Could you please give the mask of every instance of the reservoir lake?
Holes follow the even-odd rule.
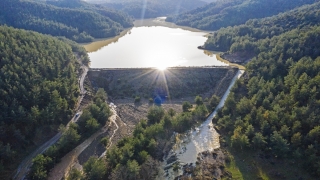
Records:
[[[140,68],[151,67],[160,69],[164,69],[168,67],[174,67],[179,66],[183,67],[196,66],[229,66],[225,63],[217,60],[216,55],[203,50],[198,49],[197,47],[204,44],[207,38],[206,35],[209,33],[174,27],[169,27],[170,24],[158,18],[157,19],[147,20],[143,22],[135,21],[135,27],[122,32],[119,36],[112,38],[94,42],[84,46],[89,53],[89,56],[91,61],[90,68]]]

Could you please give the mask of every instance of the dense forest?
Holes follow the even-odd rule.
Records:
[[[249,19],[266,17],[278,14],[278,13],[287,11],[296,7],[301,6],[305,4],[310,4],[315,2],[319,0],[219,0],[219,1],[211,3],[207,5],[188,12],[173,16],[168,17],[167,21],[173,22],[179,25],[188,26],[204,30],[217,30],[223,27],[238,25],[245,23]]]
[[[98,89],[94,96],[89,97],[93,100],[83,110],[78,122],[66,125],[73,115],[79,94],[78,77],[81,63],[88,65],[89,59],[86,50],[74,42],[89,42],[96,38],[104,38],[116,35],[125,28],[133,26],[132,19],[124,13],[108,9],[109,7],[124,11],[136,18],[161,16],[169,14],[175,14],[199,7],[191,11],[167,18],[167,20],[178,24],[206,30],[215,30],[202,47],[209,50],[222,51],[232,54],[249,54],[254,57],[247,63],[244,75],[235,84],[224,105],[213,120],[231,147],[239,151],[252,150],[276,159],[290,159],[303,164],[306,170],[315,177],[320,177],[320,92],[320,0],[218,0],[208,5],[202,1],[182,0],[175,1],[169,0],[133,0],[109,1],[103,5],[91,4],[78,0],[37,1],[27,0],[1,0],[0,7],[0,165],[0,179],[8,179],[19,162],[30,152],[59,130],[62,135],[58,141],[43,153],[33,159],[27,179],[46,179],[50,170],[59,162],[61,158],[106,124],[112,112],[106,103],[107,95],[103,89]],[[91,157],[83,166],[83,171],[72,169],[67,179],[129,179],[155,179],[164,156],[170,149],[168,142],[173,134],[186,132],[196,124],[206,119],[209,112],[215,109],[220,100],[216,95],[204,100],[197,95],[194,105],[186,101],[182,103],[182,113],[177,113],[173,109],[165,110],[160,106],[149,104],[150,108],[146,117],[136,124],[130,136],[123,138],[108,150],[104,158]],[[104,87],[113,86],[109,94],[116,96],[131,95],[150,96],[151,91],[142,83],[136,83],[143,86],[135,91],[125,79],[116,78],[116,83],[104,83]],[[199,94],[204,90],[197,86],[189,87]],[[99,141],[107,147],[108,136]],[[167,86],[181,86],[177,80],[173,84],[169,82]],[[182,94],[170,94],[178,99]],[[189,76],[180,73],[184,78]],[[194,95],[185,90],[188,95]]]
[[[203,48],[210,50],[221,51],[229,51],[232,53],[239,52],[237,51],[259,52],[259,47],[254,44],[260,43],[259,40],[273,37],[289,31],[295,29],[302,29],[308,26],[320,25],[320,15],[319,11],[320,7],[320,2],[310,5],[306,5],[287,12],[276,15],[271,17],[260,19],[252,19],[248,21],[242,25],[232,27],[222,28],[218,31],[213,33],[206,42]]]
[[[56,2],[40,2],[25,0],[3,0],[0,5],[0,24],[5,24],[17,28],[36,31],[45,34],[49,34],[55,36],[63,36],[69,39],[79,42],[89,42],[93,40],[93,38],[103,38],[115,36],[125,28],[133,26],[131,18],[126,14],[100,6],[94,6],[78,0],[74,0],[68,1],[64,0]]]
[[[98,89],[98,90],[93,98],[93,102],[87,106],[84,110],[77,123],[71,123],[68,128],[62,125],[58,128],[62,134],[62,136],[57,143],[53,145],[47,150],[42,154],[40,154],[33,159],[33,163],[30,172],[28,176],[31,179],[47,179],[49,170],[54,167],[54,165],[58,163],[62,157],[75,148],[78,144],[82,142],[95,132],[102,127],[107,123],[108,119],[112,113],[110,110],[108,105],[106,104],[107,96],[106,92],[102,89]]]
[[[48,135],[55,130],[54,126],[68,122],[72,116],[79,92],[77,78],[79,63],[75,55],[76,54],[83,58],[88,63],[88,58],[83,48],[78,47],[74,44],[70,45],[60,40],[34,32],[16,29],[4,26],[0,26],[0,100],[1,98],[0,107],[0,167],[1,175],[6,175],[6,171],[20,159],[28,148],[34,145],[43,137]]]
[[[320,98],[319,94],[320,82],[320,49],[319,3],[304,7],[273,17],[261,20],[250,20],[244,25],[219,30],[216,35],[226,33],[232,45],[225,46],[226,51],[229,47],[232,52],[242,52],[251,49],[255,51],[255,56],[246,66],[246,74],[235,86],[215,120],[221,130],[225,131],[230,137],[232,147],[242,150],[250,148],[278,158],[289,158],[302,162],[308,172],[316,177],[320,177],[320,148],[319,144],[320,136],[320,122],[318,117],[320,108]],[[210,38],[210,43],[217,45],[220,38]],[[248,41],[250,45],[240,45]]]
[[[191,10],[204,5],[208,3],[198,0],[174,0],[176,1],[168,0],[109,0],[107,3],[102,3],[106,1],[101,1],[101,3],[106,6],[112,8],[125,12],[137,19],[146,18],[153,18],[161,16],[165,16],[169,15],[176,14]]]

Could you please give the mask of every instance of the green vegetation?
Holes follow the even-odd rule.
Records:
[[[168,17],[167,21],[173,22],[179,25],[188,26],[200,29],[207,30],[217,30],[223,27],[238,25],[245,23],[247,20],[255,18],[261,18],[270,16],[296,8],[305,4],[311,4],[315,2],[315,0],[294,0],[296,1],[288,0],[222,0],[215,2],[191,11],[174,16]]]
[[[70,172],[69,176],[68,176],[67,180],[82,180],[83,179],[83,175],[81,171],[78,170],[73,168]]]
[[[109,143],[109,138],[107,137],[105,137],[101,139],[100,142],[100,143],[106,147]]]
[[[60,40],[33,32],[15,29],[4,26],[0,26],[0,52],[1,56],[0,67],[0,136],[0,163],[1,177],[5,178],[13,169],[16,164],[35,143],[39,143],[39,139],[55,131],[59,124],[64,124],[71,119],[73,112],[79,93],[77,79],[77,70],[79,67],[75,54],[79,54],[79,60],[89,61],[84,49],[74,44],[70,45]]]
[[[232,174],[232,179],[246,180],[247,179],[259,179],[263,180],[276,179],[294,179],[298,178],[303,179],[317,179],[317,177],[313,177],[307,172],[302,170],[304,165],[295,159],[288,159],[272,158],[269,154],[265,154],[260,151],[257,151],[257,149],[246,149],[242,151],[231,147],[222,147],[223,152],[224,150],[226,165],[224,169]],[[223,145],[225,142],[224,138],[220,139]],[[227,139],[228,143],[229,143],[230,139]]]
[[[190,108],[191,109],[193,107],[191,103],[187,101],[186,101],[182,103],[184,104],[182,106],[183,112],[188,112]]]
[[[196,106],[191,112],[184,112],[180,114],[176,114],[172,109],[167,112],[160,106],[153,106],[148,110],[147,120],[141,120],[139,124],[136,125],[132,137],[126,137],[119,141],[115,147],[113,147],[107,151],[105,163],[103,159],[99,159],[94,158],[89,160],[86,164],[93,164],[100,163],[95,169],[87,170],[90,168],[85,169],[86,178],[93,179],[88,176],[93,173],[98,174],[97,179],[129,179],[127,180],[136,179],[154,179],[158,171],[159,163],[157,162],[163,158],[163,149],[166,145],[168,140],[174,132],[184,132],[192,127],[191,126],[200,120],[205,120],[208,113],[206,107],[202,104]],[[100,168],[101,165],[105,168]],[[108,164],[106,166],[102,164]]]
[[[203,103],[202,97],[198,95],[198,96],[195,97],[195,103],[198,105],[202,105]]]
[[[86,134],[90,135],[94,132],[100,127],[105,125],[108,119],[111,115],[112,113],[109,107],[106,103],[107,96],[106,92],[102,89],[98,89],[98,90],[95,96],[94,95],[93,103],[89,105],[84,109],[82,114],[79,119],[80,133],[86,135]]]
[[[106,164],[104,160],[105,159],[99,159],[95,157],[90,157],[88,161],[83,165],[84,172],[86,179],[91,180],[103,180],[106,173]]]
[[[218,105],[220,101],[220,98],[217,96],[215,95],[211,95],[213,96],[209,99],[208,106],[208,110],[210,111],[214,111],[215,109]]]
[[[264,49],[260,49],[259,45],[259,41],[268,38],[270,38],[295,29],[302,29],[308,26],[320,25],[320,15],[319,13],[320,3],[315,3],[311,5],[306,5],[284,13],[275,16],[262,19],[255,19],[247,21],[245,24],[237,26],[231,27],[223,28],[213,34],[207,41],[204,46],[205,49],[220,51],[230,51],[231,53],[235,53],[241,51],[256,53],[259,53],[260,50],[265,51]]]
[[[93,38],[104,38],[114,36],[120,33],[125,28],[132,26],[132,21],[128,16],[123,13],[107,9],[101,6],[94,6],[78,0],[66,1],[68,0],[57,1],[39,2],[24,0],[3,0],[0,6],[0,24],[4,24],[18,28],[36,31],[45,34],[49,34],[55,36],[63,36],[69,39],[79,42],[89,42],[93,40]]]
[[[41,161],[38,163],[33,163],[31,168],[32,170],[29,174],[30,178],[34,179],[35,177],[39,179],[47,177],[50,169],[54,167],[55,164],[59,162],[61,158],[73,149],[84,140],[95,132],[103,125],[105,125],[108,119],[111,115],[111,112],[108,106],[105,102],[107,98],[107,96],[103,89],[99,89],[96,94],[93,98],[93,103],[87,106],[83,111],[82,115],[79,117],[78,124],[71,123],[68,128],[60,125],[60,131],[62,134],[62,136],[57,143],[51,146],[48,150],[44,152],[44,155],[41,154],[34,158],[34,161]],[[90,162],[95,160],[91,159],[89,163],[83,167],[88,169],[93,168],[98,165],[92,162]],[[95,174],[93,171],[90,177],[97,178],[101,176],[101,174]],[[108,139],[101,142],[107,145]],[[44,159],[51,163],[43,163]],[[76,176],[80,175],[76,172],[74,172]]]
[[[45,157],[41,154],[37,156],[33,159],[33,165],[30,171],[31,175],[32,174],[31,178],[35,180],[39,180],[46,179],[47,177],[48,170],[47,170],[43,168],[52,162],[52,159],[49,157]]]
[[[136,96],[134,100],[134,103],[140,103],[141,101],[141,97],[140,96]]]
[[[165,16],[169,14],[175,14],[183,12],[197,8],[206,4],[205,2],[198,0],[182,0],[177,1],[167,0],[147,0],[149,1],[141,0],[110,0],[106,3],[103,3],[106,7],[115,9],[120,10],[127,13],[137,19],[146,18],[153,18],[163,16]]]
[[[298,15],[290,17],[293,19],[305,19],[303,28],[297,26],[295,20],[292,23],[289,19],[284,19],[284,28],[289,22],[293,26],[292,30],[286,28],[270,38],[267,36],[251,44],[251,49],[255,49],[256,56],[246,66],[247,71],[246,76],[238,81],[227,99],[224,106],[218,114],[216,120],[219,127],[228,134],[230,134],[230,144],[235,148],[239,150],[254,149],[263,152],[263,153],[276,159],[292,159],[302,163],[311,175],[319,177],[320,173],[320,166],[318,162],[320,161],[320,149],[318,145],[320,131],[318,117],[320,104],[320,97],[318,93],[320,74],[320,51],[316,48],[320,46],[320,25],[314,23],[313,17],[317,14],[311,9],[318,7],[319,3],[313,5],[304,7],[288,13]],[[287,17],[288,14],[283,14],[269,19],[272,25],[273,19],[276,23],[281,17]],[[229,28],[231,32],[235,32],[240,27]],[[248,49],[239,47],[238,51],[242,52]],[[242,43],[241,37],[233,43]],[[307,19],[311,16],[310,23]],[[235,38],[238,35],[232,34]],[[262,22],[266,22],[265,18]]]

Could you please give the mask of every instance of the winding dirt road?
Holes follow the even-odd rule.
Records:
[[[14,176],[13,179],[18,180],[23,180],[29,171],[32,164],[32,159],[38,155],[43,153],[51,146],[55,143],[61,138],[62,134],[59,132],[52,138],[42,145],[29,155],[22,161],[18,167]],[[86,93],[86,91],[84,88],[83,84],[89,68],[84,65],[81,66],[82,72],[82,73],[79,79],[79,83],[80,93],[81,95],[78,101],[76,109],[79,110],[80,105]],[[76,122],[79,118],[80,117],[82,112],[80,111],[78,115],[74,115],[72,119],[69,122],[66,127],[68,128],[70,123]]]
[[[95,133],[74,149],[64,156],[58,164],[56,164],[54,168],[50,171],[49,175],[48,180],[59,180],[63,178],[69,171],[76,161],[78,157],[95,139],[100,135],[104,133],[108,130],[108,125],[109,127],[111,126],[111,122],[115,124],[116,128],[113,133],[109,140],[110,143],[108,147],[109,148],[112,143],[112,139],[114,135],[118,129],[119,128],[116,122],[117,112],[116,114],[115,106],[110,105],[111,110],[113,114],[110,118],[110,123],[101,128],[100,130]]]

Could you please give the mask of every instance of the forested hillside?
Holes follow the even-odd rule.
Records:
[[[99,132],[98,129],[105,126],[107,123],[109,118],[112,113],[109,107],[106,102],[107,98],[106,92],[102,89],[98,89],[96,93],[93,98],[93,101],[84,108],[82,114],[79,118],[78,123],[71,123],[68,128],[63,127],[65,126],[60,126],[59,129],[62,133],[61,138],[55,144],[50,147],[42,154],[37,155],[33,160],[33,163],[30,169],[30,173],[28,174],[28,178],[33,179],[47,179],[48,174],[53,167],[68,153],[78,146],[82,142],[84,141],[94,133]],[[71,178],[72,180],[77,178]]]
[[[78,42],[89,42],[93,40],[93,38],[103,38],[115,36],[125,28],[132,26],[132,20],[125,14],[99,6],[92,6],[84,2],[79,2],[79,0],[66,1],[51,3],[56,5],[60,5],[60,7],[40,2],[24,0],[3,0],[0,5],[0,23],[19,28],[36,31],[45,34],[49,34],[55,36],[62,36]]]
[[[169,15],[176,14],[191,10],[204,5],[208,3],[198,0],[174,0],[176,1],[168,0],[110,0],[106,3],[102,4],[108,7],[120,10],[127,13],[135,18],[139,19],[142,18],[153,18],[161,16],[165,16]]]
[[[207,30],[217,30],[223,27],[238,25],[245,23],[247,20],[255,18],[261,18],[271,16],[300,6],[306,4],[310,4],[315,2],[319,0],[220,0],[188,12],[180,14],[176,16],[167,17],[167,21],[173,22],[179,25],[188,26],[200,29]]]
[[[16,164],[25,154],[29,147],[34,146],[40,139],[49,135],[56,130],[57,126],[70,120],[79,94],[78,85],[77,70],[79,66],[74,53],[81,54],[85,53],[83,57],[87,62],[88,58],[83,48],[72,47],[64,42],[54,38],[29,31],[19,30],[4,26],[0,26],[0,120],[0,176],[2,180],[12,174],[7,174]]]
[[[257,30],[265,31],[266,35],[260,35],[258,41],[250,44],[250,48],[255,50],[256,56],[246,66],[246,74],[235,86],[226,101],[225,105],[219,113],[216,119],[218,126],[230,136],[232,146],[238,150],[250,148],[276,158],[287,158],[297,160],[297,162],[302,162],[304,166],[310,173],[316,177],[320,177],[320,148],[319,144],[320,134],[319,117],[320,111],[320,98],[319,94],[320,82],[320,27],[317,22],[319,18],[319,4],[303,7],[297,10],[271,18],[260,21],[249,21],[246,25],[228,28],[228,33],[234,37],[238,37],[241,27],[246,27],[243,32],[253,32],[250,30]],[[233,38],[234,43],[239,44],[243,43],[243,38]],[[247,50],[248,46],[235,49],[241,52]],[[241,35],[254,38],[251,33]],[[223,29],[216,34],[222,33],[226,29]]]
[[[245,24],[237,26],[232,27],[222,28],[216,32],[208,39],[203,48],[210,50],[223,51],[229,51],[232,53],[240,51],[259,52],[259,47],[254,44],[260,43],[259,40],[279,35],[283,33],[297,28],[301,29],[305,28],[309,26],[320,25],[320,15],[319,11],[320,7],[320,2],[310,5],[306,5],[284,13],[274,16],[266,18],[249,20]]]

